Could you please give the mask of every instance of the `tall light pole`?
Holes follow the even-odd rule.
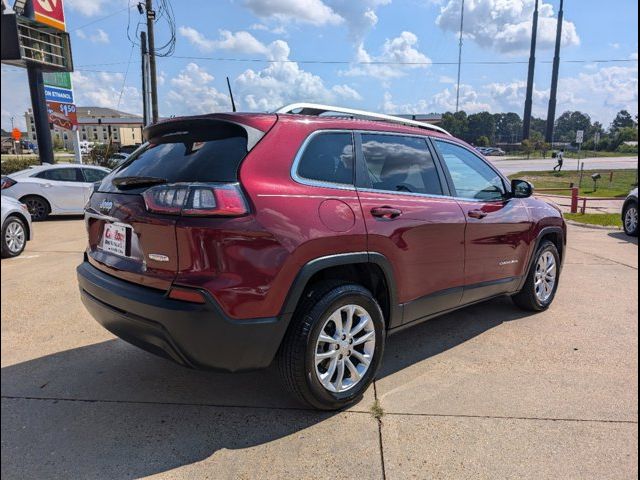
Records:
[[[555,49],[550,96],[548,108],[546,127],[546,134],[545,139],[547,143],[553,143],[554,126],[557,98],[557,92],[559,69],[563,17],[563,0],[560,0],[560,7],[558,15],[557,29]]]
[[[537,35],[538,13],[538,0],[536,0],[533,16],[531,46],[528,70],[527,86],[523,124],[523,131],[522,140],[530,138],[530,129],[532,109],[532,100],[534,79],[535,61],[535,56]]]
[[[155,17],[156,15],[152,5],[152,0],[145,0],[145,6],[147,21],[148,49],[149,60],[150,80],[151,106],[151,123],[154,124],[158,122],[158,111],[157,88],[156,65],[155,44],[154,25]]]
[[[464,8],[464,0],[462,0],[461,9],[460,25],[459,46],[458,66],[457,77],[456,107],[456,114],[459,110],[460,85],[461,75],[461,66],[462,50],[463,42]]]

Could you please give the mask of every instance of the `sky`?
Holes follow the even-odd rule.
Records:
[[[172,4],[175,17],[175,51],[171,57],[158,57],[159,109],[161,117],[231,110],[225,79],[229,76],[239,111],[269,111],[292,102],[309,101],[393,113],[441,113],[455,110],[458,46],[461,0],[165,0]],[[616,112],[625,108],[635,115],[638,110],[638,2],[630,0],[566,0],[565,5],[557,111],[582,110],[608,127]],[[134,43],[144,20],[136,8],[137,0],[65,0],[66,23],[71,37],[74,65],[73,81],[77,106],[107,106],[131,113],[142,113],[140,46]],[[460,95],[460,108],[470,113],[481,111],[523,113],[534,0],[466,0]],[[559,1],[541,0],[533,109],[534,116],[546,117]],[[8,130],[13,116],[16,126],[24,129],[24,113],[31,104],[25,70],[2,64],[1,101],[1,124]],[[167,23],[160,20],[156,27],[156,46],[165,43],[171,36]]]

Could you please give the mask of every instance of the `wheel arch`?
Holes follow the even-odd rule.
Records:
[[[331,255],[314,259],[303,266],[298,273],[283,306],[282,315],[292,315],[303,296],[318,281],[337,279],[354,282],[362,285],[370,290],[382,308],[387,328],[391,328],[400,324],[402,319],[401,308],[398,304],[392,267],[388,259],[383,254],[366,252],[350,253]]]
[[[560,265],[563,265],[566,253],[566,235],[564,229],[559,226],[550,226],[540,229],[536,238],[528,260],[527,267],[520,283],[517,291],[519,291],[523,288],[530,271],[535,260],[535,255],[543,241],[548,240],[552,242],[556,247],[560,256]]]
[[[49,214],[54,212],[53,207],[53,203],[45,196],[41,194],[37,193],[28,193],[26,194],[21,196],[18,200],[23,203],[25,199],[29,197],[33,197],[40,198],[46,202],[48,209]]]

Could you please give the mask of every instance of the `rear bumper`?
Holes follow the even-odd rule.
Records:
[[[196,304],[167,298],[164,292],[121,280],[105,273],[85,261],[76,268],[82,301],[89,312],[103,327],[124,340],[143,349],[188,367],[232,371],[252,370],[266,367],[273,361],[290,319],[282,317],[238,320],[228,318],[210,295],[206,294],[208,302],[204,304]]]

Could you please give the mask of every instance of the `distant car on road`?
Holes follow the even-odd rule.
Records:
[[[33,167],[2,177],[1,184],[2,195],[12,197],[26,204],[34,221],[44,220],[50,215],[65,215],[82,214],[86,203],[91,195],[94,183],[100,181],[111,171],[106,168],[95,166],[72,164],[60,164],[50,165],[46,164]]]
[[[108,167],[112,169],[115,168],[125,162],[130,155],[126,153],[120,152],[112,154],[108,159],[107,162]]]
[[[2,258],[8,258],[20,255],[26,246],[26,242],[32,238],[31,216],[26,206],[13,198],[1,195],[1,232],[2,236],[1,243],[1,254]]]
[[[622,212],[622,216],[625,233],[631,236],[638,237],[638,188],[636,188],[628,196],[624,204]]]
[[[505,151],[499,148],[495,147],[488,147],[484,149],[485,151],[483,154],[486,156],[503,156],[507,153]]]

